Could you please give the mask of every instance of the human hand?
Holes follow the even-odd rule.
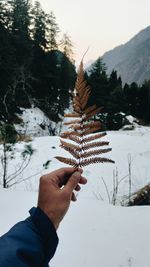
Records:
[[[41,177],[40,179],[39,194],[38,201],[38,205],[46,214],[50,219],[54,225],[55,229],[57,229],[59,225],[59,224],[65,215],[69,207],[70,203],[71,200],[76,202],[76,198],[73,190],[80,191],[81,188],[79,184],[86,184],[87,180],[83,177],[81,176],[82,172],[80,168],[76,170],[73,168],[62,168]]]

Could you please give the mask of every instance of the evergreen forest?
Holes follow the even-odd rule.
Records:
[[[29,108],[33,106],[39,107],[51,120],[57,123],[61,119],[65,109],[69,107],[71,92],[73,90],[76,78],[76,73],[75,62],[73,56],[73,47],[72,42],[68,34],[62,34],[55,17],[52,11],[47,15],[37,0],[33,5],[29,0],[1,0],[0,3],[0,124],[9,123],[7,124],[19,123],[19,119],[16,114],[20,114],[22,112],[20,108]],[[142,124],[150,124],[150,81],[146,81],[140,86],[135,83],[122,85],[121,77],[118,77],[117,73],[114,69],[109,77],[106,75],[106,67],[103,63],[101,58],[98,58],[92,65],[89,70],[85,72],[86,79],[91,88],[91,93],[89,105],[96,103],[99,106],[104,107],[102,112],[97,119],[103,120],[105,129],[118,129],[126,123],[124,114],[136,116]]]
[[[68,107],[69,103],[69,91],[73,89],[75,79],[76,75],[75,68],[72,56],[72,44],[68,34],[63,34],[62,39],[59,41],[59,36],[60,30],[53,12],[46,14],[43,10],[39,2],[35,2],[34,6],[27,0],[2,0],[0,3],[0,121],[11,123],[15,122],[16,118],[15,114],[21,112],[19,108],[21,107],[28,108],[33,105],[43,110],[51,119],[55,121],[59,120],[58,114],[63,114],[64,109]]]

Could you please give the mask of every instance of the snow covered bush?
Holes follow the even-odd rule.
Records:
[[[17,137],[17,133],[13,125],[7,124],[3,124],[0,128],[0,144],[1,142],[0,151],[0,164],[1,166],[0,179],[2,187],[7,188],[12,186],[17,183],[21,182],[20,178],[19,180],[18,178],[20,174],[24,171],[29,164],[29,163],[34,152],[34,150],[30,144],[24,146],[23,150],[19,153],[21,157],[18,157],[18,163],[14,166],[13,171],[9,171],[10,164],[15,158],[16,148],[15,143],[16,145]]]

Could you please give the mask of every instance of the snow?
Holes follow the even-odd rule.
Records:
[[[137,119],[131,115],[127,115],[129,116],[126,116],[126,118],[132,125],[133,122],[137,122]]]
[[[20,124],[16,124],[15,127],[18,133],[28,135],[35,137],[46,136],[51,135],[51,133],[50,129],[54,130],[52,129],[58,128],[56,132],[56,134],[59,134],[61,126],[61,124],[59,121],[57,124],[49,119],[43,111],[36,107],[32,107],[27,109],[21,108],[22,113],[21,115],[17,115],[24,121]]]
[[[148,267],[150,262],[150,248],[149,244],[150,230],[149,224],[150,218],[150,207],[123,207],[119,205],[121,200],[124,196],[128,197],[129,185],[128,181],[129,177],[129,163],[131,159],[132,187],[132,192],[150,182],[150,127],[137,127],[134,131],[112,131],[102,140],[109,140],[113,151],[106,155],[115,161],[115,165],[111,164],[104,164],[90,165],[84,169],[84,175],[88,180],[87,185],[83,186],[81,192],[77,195],[78,201],[71,204],[69,211],[60,226],[58,233],[60,241],[55,257],[51,262],[51,267],[57,267],[61,266],[66,267],[130,267]],[[28,211],[37,201],[37,194],[39,179],[40,175],[64,166],[54,158],[57,155],[64,156],[64,151],[59,146],[59,137],[44,136],[36,138],[31,142],[32,146],[36,151],[33,156],[29,165],[21,177],[21,179],[39,173],[30,179],[18,185],[11,189],[0,189],[0,210],[1,214],[0,227],[0,234],[4,233],[17,221],[22,220],[28,216]],[[125,177],[120,184],[117,197],[117,206],[110,205],[106,189],[101,177],[105,180],[109,194],[110,199],[112,199],[113,189],[113,172],[115,178],[118,171],[118,181]],[[17,164],[19,153],[23,149],[24,143],[19,143],[16,147],[18,154],[16,161],[13,159],[13,165]],[[42,164],[48,160],[51,160],[48,170],[43,170]],[[10,172],[12,167],[11,163]]]
[[[28,135],[35,136],[49,135],[48,126],[50,123],[51,122],[46,116],[40,109],[36,107],[31,107],[33,108],[26,109],[22,108],[22,114],[18,116],[22,118],[23,122],[20,126],[20,124],[15,125],[16,128],[18,132]],[[44,125],[44,129],[42,129],[40,125]]]
[[[147,267],[150,261],[150,256],[149,239],[150,233],[149,222],[150,216],[149,211],[150,211],[149,207],[138,208],[140,207],[131,208],[115,207],[93,200],[91,201],[87,200],[77,202],[70,210],[60,228],[58,232],[60,239],[60,243],[54,259],[51,264],[52,267],[62,266],[69,267],[69,266],[74,267],[78,266],[83,267],[98,267],[102,266],[109,267],[124,267],[130,266],[137,267]]]

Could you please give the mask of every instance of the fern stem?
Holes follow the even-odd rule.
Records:
[[[83,133],[84,123],[84,113],[82,113],[81,122],[81,126],[82,130],[81,139],[80,152],[79,165],[79,167],[83,167],[81,165],[81,159],[82,161],[81,155],[83,151],[84,141],[83,143],[84,137]]]

